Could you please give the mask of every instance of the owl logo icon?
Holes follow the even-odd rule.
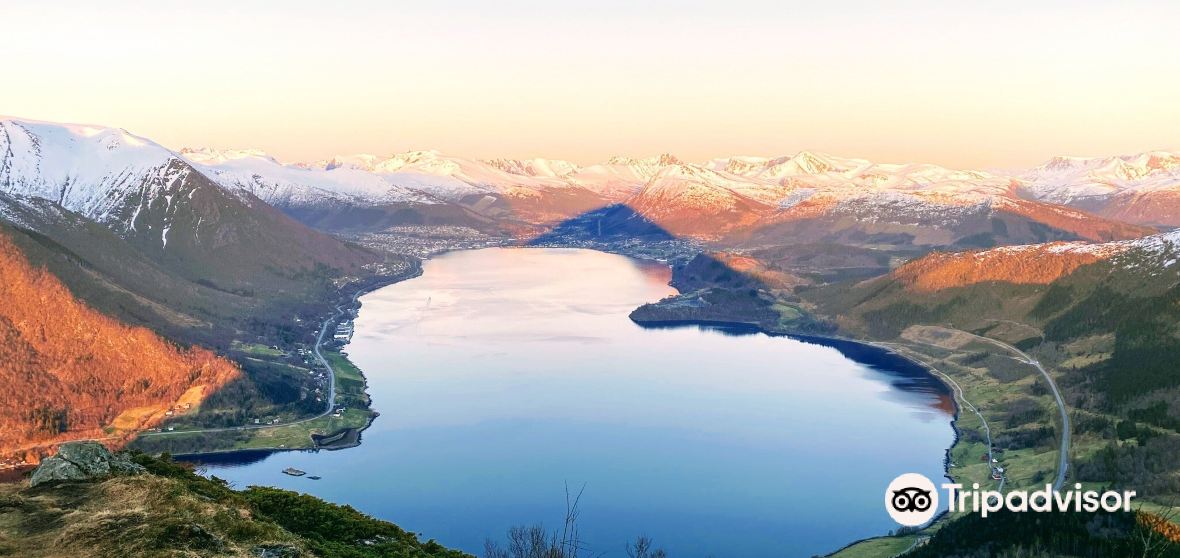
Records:
[[[890,516],[898,523],[905,526],[916,527],[924,525],[932,519],[938,509],[938,496],[933,482],[923,475],[915,473],[907,473],[898,477],[891,482],[885,493],[885,507]]]
[[[915,487],[908,487],[894,491],[892,501],[893,508],[900,511],[913,512],[925,512],[930,506],[932,501],[930,496],[932,492]]]

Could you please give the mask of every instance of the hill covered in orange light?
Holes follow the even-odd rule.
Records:
[[[0,349],[0,384],[7,387],[0,396],[0,458],[20,458],[34,463],[60,442],[94,437],[116,445],[159,422],[169,408],[182,403],[198,403],[202,397],[240,375],[237,366],[202,348],[181,349],[145,328],[127,326],[94,310],[77,300],[59,280],[44,270],[32,267],[11,240],[0,234]]]
[[[1045,285],[1069,274],[1083,266],[1109,258],[1127,248],[1129,244],[1112,243],[1103,245],[1088,245],[1077,243],[1056,242],[1040,245],[1005,247],[990,250],[949,253],[937,252],[907,263],[893,272],[893,277],[910,290],[918,292],[929,292],[987,282],[1004,282],[1016,284]]]

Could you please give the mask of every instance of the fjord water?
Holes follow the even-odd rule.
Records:
[[[366,294],[348,353],[369,378],[373,407],[381,413],[357,449],[275,454],[260,460],[233,458],[207,464],[208,472],[241,485],[269,485],[307,492],[354,507],[450,546],[481,555],[485,537],[502,541],[508,526],[539,523],[558,528],[566,509],[566,484],[575,492],[583,488],[579,534],[589,548],[606,556],[625,556],[624,543],[645,533],[676,558],[715,556],[810,556],[895,528],[883,506],[885,486],[898,474],[917,471],[940,483],[945,449],[952,443],[951,412],[945,391],[928,376],[853,361],[830,347],[760,334],[739,335],[703,328],[643,329],[627,316],[636,306],[673,294],[668,267],[595,251],[558,249],[489,249],[450,253],[425,262],[423,276]],[[286,466],[324,477],[319,481],[281,475]]]

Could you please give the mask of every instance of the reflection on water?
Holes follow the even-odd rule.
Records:
[[[851,344],[826,345],[726,328],[644,329],[626,317],[638,305],[670,295],[668,268],[599,252],[552,249],[489,249],[448,254],[427,262],[422,276],[366,295],[349,353],[370,378],[373,405],[382,413],[356,449],[205,460],[209,472],[239,485],[264,484],[304,491],[353,506],[451,546],[478,554],[486,537],[500,538],[510,525],[543,522],[556,527],[564,511],[564,485],[584,485],[581,534],[594,553],[622,557],[624,542],[648,534],[675,557],[778,555],[813,555],[894,528],[882,506],[883,488],[899,473],[914,472],[940,478],[945,449],[952,441],[949,400],[943,387],[912,365],[874,348]],[[324,477],[316,482],[280,474],[288,465]]]
[[[786,337],[798,342],[823,346],[836,349],[844,356],[883,374],[894,388],[904,393],[925,395],[929,397],[928,404],[934,409],[950,416],[954,415],[955,410],[953,396],[949,389],[923,367],[892,352],[874,346],[848,341],[808,336],[764,334],[760,328],[751,324],[735,323],[701,323],[665,321],[641,325],[645,329],[695,329],[699,331],[709,331],[731,336],[753,336],[762,335]]]

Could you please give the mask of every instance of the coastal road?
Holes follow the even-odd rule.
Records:
[[[951,330],[999,347],[1016,355],[1016,360],[1034,366],[1046,381],[1056,401],[1062,423],[1061,439],[1057,472],[1053,485],[1055,490],[1059,490],[1063,487],[1069,464],[1069,454],[1071,442],[1071,427],[1067,410],[1064,400],[1056,383],[1040,362],[1021,350],[1005,342],[949,327],[941,326],[946,329]],[[950,381],[961,394],[961,389],[954,381]],[[878,343],[883,346],[894,345],[889,343]],[[939,372],[944,377],[949,380],[948,376]],[[986,431],[986,421],[984,423]]]
[[[981,422],[985,435],[987,446],[989,464],[994,463],[993,446],[990,428],[984,416],[966,397],[963,388],[951,377],[935,367],[927,363],[921,358],[915,355],[910,355],[912,359],[922,362],[928,369],[942,378],[951,386],[954,397],[976,415]],[[879,342],[873,344],[895,352],[901,349],[905,349],[903,345],[892,343]],[[1002,492],[1006,481],[1006,476],[1001,476],[997,490]]]
[[[941,376],[952,385],[953,390],[961,402],[968,408],[977,415],[982,424],[985,434],[988,451],[988,455],[989,465],[994,469],[995,458],[993,452],[994,448],[989,425],[980,411],[966,399],[964,390],[957,382],[948,375],[935,368],[931,367],[932,370]],[[997,490],[1002,493],[1006,480],[1006,476],[1002,475],[1001,476]]]
[[[186,434],[224,432],[262,429],[296,425],[312,421],[326,416],[333,411],[336,390],[334,369],[320,351],[329,326],[345,312],[343,306],[336,306],[333,315],[323,321],[313,349],[313,354],[326,371],[328,380],[328,395],[324,411],[316,415],[282,423],[272,424],[264,424],[185,430],[150,432],[141,433],[140,436],[162,436]],[[361,293],[361,290],[353,295],[351,300],[354,304]]]
[[[1062,432],[1057,475],[1053,484],[1054,490],[1060,490],[1064,484],[1067,471],[1070,447],[1071,429],[1068,414],[1064,400],[1054,380],[1040,362],[1021,350],[1001,341],[968,333],[966,334],[1005,349],[1018,355],[1018,360],[1036,367],[1046,381],[1055,398],[1060,413],[1062,424]]]

